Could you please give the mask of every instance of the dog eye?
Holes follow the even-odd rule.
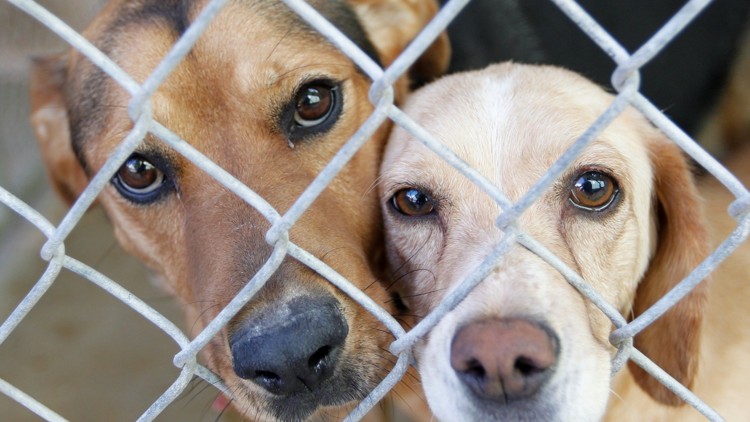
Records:
[[[298,92],[295,99],[296,103],[294,117],[294,121],[299,125],[305,127],[309,127],[317,125],[324,121],[326,117],[330,114],[335,101],[333,95],[332,89],[323,85],[307,84]]]
[[[330,129],[337,120],[341,112],[343,102],[341,96],[340,87],[333,82],[325,79],[321,79],[304,84],[295,92],[293,100],[287,105],[282,115],[282,126],[289,140],[293,142],[311,136],[323,133]]]
[[[399,212],[407,216],[422,216],[430,214],[434,209],[434,204],[431,198],[419,190],[412,188],[399,190],[392,198],[392,206]]]
[[[113,183],[121,195],[134,202],[141,203],[146,203],[157,199],[163,189],[166,180],[164,172],[159,169],[153,164],[142,156],[138,154],[132,154],[124,163],[112,179]]]
[[[614,179],[608,175],[598,171],[588,171],[577,176],[570,191],[569,201],[575,206],[582,209],[590,211],[602,211],[606,209],[613,203],[619,192],[619,187]]]

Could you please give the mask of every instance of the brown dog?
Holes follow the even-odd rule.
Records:
[[[554,267],[521,245],[516,243],[474,290],[430,331],[417,347],[418,366],[430,407],[440,420],[592,421],[602,418],[610,405],[611,420],[683,420],[702,417],[635,364],[610,383],[611,360],[615,351],[608,339],[613,326],[600,310],[576,291]],[[638,316],[695,268],[708,253],[709,241],[697,191],[682,152],[636,111],[629,109],[605,129],[517,221],[518,227],[548,248],[626,317]],[[612,102],[613,97],[580,76],[558,68],[502,64],[480,71],[448,76],[412,94],[404,108],[408,114],[515,201],[525,193]],[[419,317],[428,314],[479,265],[504,234],[494,225],[502,210],[487,194],[399,127],[386,145],[380,183],[389,258],[394,267],[403,299]],[[703,283],[635,338],[635,346],[684,385],[691,387],[729,420],[743,420],[750,412],[745,395],[750,369],[746,359],[750,344],[746,305],[750,300],[746,244],[736,259],[724,266],[710,286]],[[731,220],[726,212],[729,195],[713,184],[705,192],[725,234]],[[732,168],[750,182],[746,162]]]
[[[152,98],[154,117],[264,198],[283,214],[373,110],[367,99],[370,81],[352,62],[279,1],[230,1]],[[248,418],[305,420],[316,415],[336,415],[336,408],[362,399],[386,375],[394,360],[383,348],[392,338],[376,319],[311,269],[288,257],[266,285],[204,350],[207,362],[233,392],[234,406]],[[163,277],[167,286],[182,300],[189,320],[198,331],[211,321],[265,262],[272,250],[263,238],[270,224],[254,209],[150,134],[128,159],[99,198],[112,221],[119,242]],[[55,186],[65,199],[73,201],[133,125],[125,110],[130,99],[124,90],[75,50],[60,58],[39,61],[32,82],[32,121]],[[376,193],[371,193],[388,127],[383,127],[356,155],[290,231],[291,240],[324,261],[383,305],[389,302],[385,290],[377,281],[381,241]],[[111,2],[85,32],[85,36],[137,80],[144,81],[207,1],[120,0]],[[437,10],[432,1],[386,0],[314,1],[310,2],[373,58],[387,66]],[[448,46],[442,37],[420,62],[420,69],[439,73],[447,62]],[[402,93],[407,82],[400,81],[398,91]]]

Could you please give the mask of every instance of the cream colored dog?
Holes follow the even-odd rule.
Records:
[[[601,419],[608,410],[618,420],[678,420],[701,416],[634,364],[618,374],[611,392],[611,362],[615,349],[608,340],[613,324],[550,265],[518,244],[498,262],[493,271],[418,344],[417,361],[430,406],[440,420],[588,421]],[[519,219],[517,226],[544,245],[596,289],[599,294],[628,317],[638,316],[685,276],[708,254],[709,240],[696,189],[687,164],[679,149],[631,108],[609,125]],[[449,76],[413,94],[404,110],[515,201],[523,195],[611,103],[613,97],[578,75],[557,68],[502,64],[480,71]],[[419,319],[426,315],[481,263],[503,235],[495,223],[502,210],[488,195],[399,127],[390,138],[381,171],[381,192],[389,256],[400,297]],[[726,323],[740,319],[742,303],[750,303],[750,288],[738,283],[744,270],[710,288],[703,283],[635,339],[635,346],[687,387],[691,387],[727,417],[750,414],[747,400],[738,398],[746,388],[750,365],[739,357],[750,350],[750,335],[745,325],[735,324],[725,338]],[[726,194],[720,207],[725,210],[729,200]],[[715,187],[709,194],[721,195]],[[730,302],[724,291],[732,291]]]

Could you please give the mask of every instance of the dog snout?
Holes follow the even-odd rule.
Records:
[[[303,392],[314,392],[322,383],[333,375],[348,334],[348,324],[335,299],[329,296],[323,297],[298,297],[285,304],[267,312],[262,312],[250,321],[245,321],[230,335],[230,345],[232,354],[234,371],[240,377],[251,381],[273,394],[286,395]]]
[[[523,319],[486,319],[463,326],[453,338],[450,357],[451,365],[461,381],[476,397],[505,403],[530,397],[540,389],[553,373],[558,354],[558,341],[548,328],[538,323]]]

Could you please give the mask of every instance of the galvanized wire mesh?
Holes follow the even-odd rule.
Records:
[[[639,93],[640,69],[709,4],[709,0],[691,0],[634,53],[629,53],[573,0],[551,0],[610,56],[617,67],[611,80],[618,93],[611,105],[575,143],[522,198],[514,203],[393,104],[393,84],[445,28],[469,0],[451,0],[388,69],[383,69],[303,0],[283,0],[286,4],[354,61],[372,80],[370,98],[375,110],[285,214],[280,214],[261,197],[210,160],[151,116],[150,97],[190,49],[227,0],[212,0],[204,9],[144,83],[140,85],[105,55],[54,15],[32,0],[6,0],[38,20],[87,57],[123,87],[132,97],[128,110],[134,125],[61,222],[55,225],[0,186],[0,202],[30,222],[48,239],[41,251],[42,256],[49,264],[44,274],[0,327],[0,346],[52,285],[63,268],[79,274],[105,290],[158,327],[181,347],[173,362],[181,371],[174,383],[143,413],[139,420],[152,421],[183,392],[191,379],[196,376],[204,379],[225,393],[231,395],[219,378],[197,362],[197,354],[258,291],[279,266],[285,256],[293,257],[319,273],[379,319],[396,338],[389,349],[399,360],[390,373],[349,416],[348,420],[358,420],[386,395],[404,375],[412,357],[412,346],[482,280],[500,258],[517,243],[535,253],[559,271],[580,292],[600,308],[616,327],[610,338],[619,350],[613,361],[613,372],[619,371],[630,358],[711,420],[722,420],[717,413],[632,346],[632,338],[687,294],[730,253],[747,238],[750,227],[750,194],[741,183]],[[517,227],[515,221],[562,173],[568,165],[601,131],[630,104],[639,110],[688,154],[726,186],[737,198],[728,211],[738,222],[736,229],[705,261],[650,309],[629,323],[575,272],[564,264],[547,249]],[[496,225],[503,230],[503,237],[478,268],[432,312],[408,332],[387,312],[355,286],[316,257],[289,240],[288,231],[343,167],[387,118],[400,125],[480,187],[503,208]],[[147,134],[152,134],[210,175],[229,190],[259,211],[272,224],[265,237],[274,250],[268,260],[247,284],[207,327],[192,340],[161,314],[102,273],[66,255],[65,240],[100,192]],[[0,380],[0,391],[46,420],[56,421],[65,419],[10,383]]]

